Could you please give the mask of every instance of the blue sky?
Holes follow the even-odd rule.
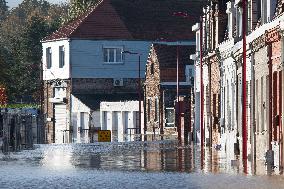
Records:
[[[7,3],[10,8],[16,7],[17,5],[23,1],[24,0],[6,0]],[[52,3],[56,3],[65,2],[68,0],[46,0]]]

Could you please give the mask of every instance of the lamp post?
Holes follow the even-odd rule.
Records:
[[[141,70],[141,54],[136,52],[126,51],[122,51],[122,55],[123,54],[138,55],[138,73],[139,71],[138,76],[138,90],[139,106],[139,134],[141,134],[141,108],[142,110],[141,105],[141,72],[140,74]]]

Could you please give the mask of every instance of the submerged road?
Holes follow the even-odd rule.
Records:
[[[114,143],[77,144],[47,145],[36,145],[34,150],[28,150],[7,155],[0,154],[0,188],[189,188],[196,189],[201,188],[226,189],[228,188],[233,189],[244,188],[254,189],[267,188],[271,189],[276,188],[284,188],[284,176],[258,176],[244,175],[238,167],[233,168],[226,163],[221,157],[206,157],[204,163],[203,170],[201,170],[200,157],[200,149],[191,145],[181,147],[174,141],[166,141],[160,142],[156,142],[136,142]]]

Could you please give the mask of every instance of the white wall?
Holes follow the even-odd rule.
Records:
[[[59,41],[46,42],[42,43],[43,53],[42,61],[43,65],[43,80],[48,80],[60,78],[58,79],[66,79],[70,78],[69,63],[69,44],[68,40],[61,40]],[[65,64],[63,68],[59,68],[59,48],[60,46],[64,46],[65,50]],[[52,51],[52,67],[49,69],[47,69],[46,60],[46,48],[47,48],[50,47]]]
[[[73,134],[73,139],[75,143],[86,142],[88,142],[87,137],[86,138],[88,132],[86,132],[80,133],[79,127],[82,127],[82,125],[82,123],[85,123],[85,126],[83,126],[84,127],[88,127],[89,123],[89,118],[91,115],[91,111],[89,107],[88,107],[84,104],[77,98],[75,96],[71,95],[71,110],[72,120]],[[84,120],[80,120],[83,118],[80,113],[84,113]],[[85,129],[89,129],[87,128],[82,128]]]
[[[113,139],[118,141],[120,142],[125,141],[125,132],[127,128],[134,128],[138,127],[136,118],[137,119],[136,115],[139,111],[139,101],[129,101],[125,102],[101,102],[100,106],[101,116],[101,128],[111,130],[113,134],[117,134],[117,138]],[[144,122],[143,102],[140,104],[142,105],[141,110],[141,131],[143,130]],[[130,139],[128,135],[128,140],[133,140],[133,134],[131,138]],[[132,129],[132,135],[134,131]]]

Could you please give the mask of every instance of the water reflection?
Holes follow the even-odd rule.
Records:
[[[57,170],[70,169],[74,168],[74,166],[72,164],[72,148],[70,148],[67,150],[62,150],[62,148],[49,148],[43,152],[43,156],[41,161],[40,162],[41,165],[45,168]]]
[[[192,144],[180,146],[178,145],[177,141],[149,141],[147,142],[136,142],[114,143],[73,144],[57,145],[41,145],[37,150],[42,150],[40,165],[46,168],[53,169],[92,169],[115,170],[127,170],[146,171],[187,172],[192,172],[201,170],[206,173],[210,172],[215,173],[240,173],[239,166],[233,166],[227,163],[226,157],[220,155],[220,152],[209,148],[204,149],[204,155],[203,168],[201,165],[201,151],[199,147]]]
[[[203,162],[200,158],[202,154],[200,148],[191,144],[179,146],[177,141],[156,141],[113,143],[71,144],[49,145],[38,145],[35,150],[31,150],[15,153],[11,153],[9,157],[4,158],[0,154],[0,174],[6,175],[6,177],[0,177],[1,186],[11,186],[5,183],[21,182],[28,186],[32,182],[32,188],[37,188],[37,186],[43,182],[36,182],[41,179],[49,178],[50,182],[43,186],[48,188],[50,183],[57,183],[59,187],[68,180],[68,184],[74,188],[80,188],[84,186],[90,186],[86,188],[92,188],[95,180],[101,183],[101,188],[122,188],[117,186],[116,182],[123,183],[123,188],[159,188],[162,186],[166,188],[254,188],[284,188],[284,181],[282,177],[257,177],[255,176],[247,177],[243,175],[242,164],[238,156],[232,161],[227,159],[226,153],[210,148],[204,148],[203,153]],[[30,172],[35,174],[29,175]],[[112,182],[108,183],[111,178]],[[21,178],[25,176],[24,180]]]

